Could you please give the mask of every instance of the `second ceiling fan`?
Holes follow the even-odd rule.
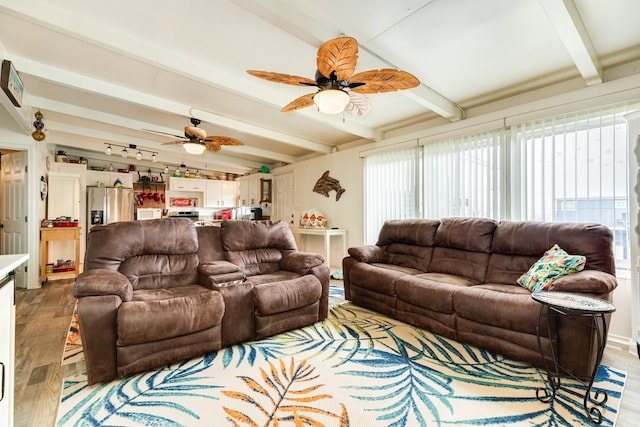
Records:
[[[192,117],[190,121],[192,125],[184,127],[184,135],[180,135],[146,129],[142,130],[158,134],[167,135],[180,139],[166,142],[161,145],[172,145],[181,144],[186,151],[191,154],[201,154],[205,151],[214,152],[219,152],[222,145],[235,146],[240,146],[245,145],[239,140],[234,138],[223,136],[207,136],[207,132],[203,129],[197,126],[202,122],[198,119]]]
[[[283,112],[293,111],[311,106],[315,104],[321,112],[332,114],[346,112],[356,116],[363,116],[370,110],[371,104],[365,94],[371,94],[401,90],[413,88],[420,84],[419,80],[409,73],[394,69],[371,70],[358,73],[354,75],[358,56],[358,43],[353,37],[339,37],[326,42],[318,49],[317,58],[317,69],[314,81],[309,78],[274,72],[247,70],[249,74],[259,78],[279,83],[304,86],[314,86],[318,88],[317,92],[304,95],[292,101],[283,108]]]

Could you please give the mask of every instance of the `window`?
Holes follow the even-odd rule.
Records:
[[[421,156],[421,147],[412,148],[370,155],[365,158],[364,176],[365,206],[365,244],[374,244],[384,221],[391,219],[408,219],[421,217],[421,193],[419,183]]]
[[[504,142],[504,130],[496,130],[491,132],[451,139],[425,144],[424,149],[424,169],[425,217],[435,219],[458,216],[501,218],[500,204],[501,200],[501,164],[500,159]]]
[[[520,124],[512,128],[513,163],[518,165],[516,170],[520,170],[518,187],[514,185],[511,217],[515,219],[551,221],[592,222],[602,223],[613,230],[615,240],[616,262],[618,268],[629,268],[629,262],[628,146],[627,125],[622,116],[630,110],[625,106],[615,108],[589,111]]]
[[[622,116],[640,107],[636,104],[597,109],[517,124],[509,128],[425,143],[422,163],[417,157],[419,152],[414,149],[382,153],[365,157],[365,192],[366,242],[374,244],[383,220],[422,217],[438,219],[455,216],[484,217],[497,219],[584,222],[596,222],[608,226],[614,233],[617,268],[629,269],[629,188],[627,124]],[[424,179],[418,180],[422,172]]]

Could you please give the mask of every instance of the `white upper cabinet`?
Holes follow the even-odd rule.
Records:
[[[236,203],[238,194],[238,184],[236,181],[214,180],[207,180],[205,192],[204,207],[236,207]]]

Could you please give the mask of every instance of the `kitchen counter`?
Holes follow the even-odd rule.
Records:
[[[0,255],[0,278],[5,277],[9,273],[28,260],[29,256],[28,254],[13,254],[9,255]]]

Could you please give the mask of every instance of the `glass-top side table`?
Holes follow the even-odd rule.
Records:
[[[575,293],[548,291],[532,293],[532,298],[541,304],[537,319],[536,332],[539,350],[547,375],[547,381],[551,390],[550,395],[546,387],[536,389],[536,397],[543,402],[550,402],[555,398],[556,392],[561,386],[561,375],[568,376],[582,383],[587,387],[583,399],[584,410],[591,421],[599,425],[602,421],[602,414],[599,408],[606,403],[608,397],[606,391],[600,389],[592,390],[594,380],[601,361],[606,343],[607,329],[605,314],[616,311],[616,307],[608,301]],[[597,346],[597,354],[594,368],[587,382],[566,371],[559,363],[557,353],[552,343],[551,350],[554,366],[550,367],[543,351],[540,333],[541,320],[543,316],[552,317],[585,318],[591,318],[591,328],[595,331]],[[547,331],[549,339],[553,343],[552,323],[549,318],[547,322]],[[589,407],[589,402],[594,406]]]

